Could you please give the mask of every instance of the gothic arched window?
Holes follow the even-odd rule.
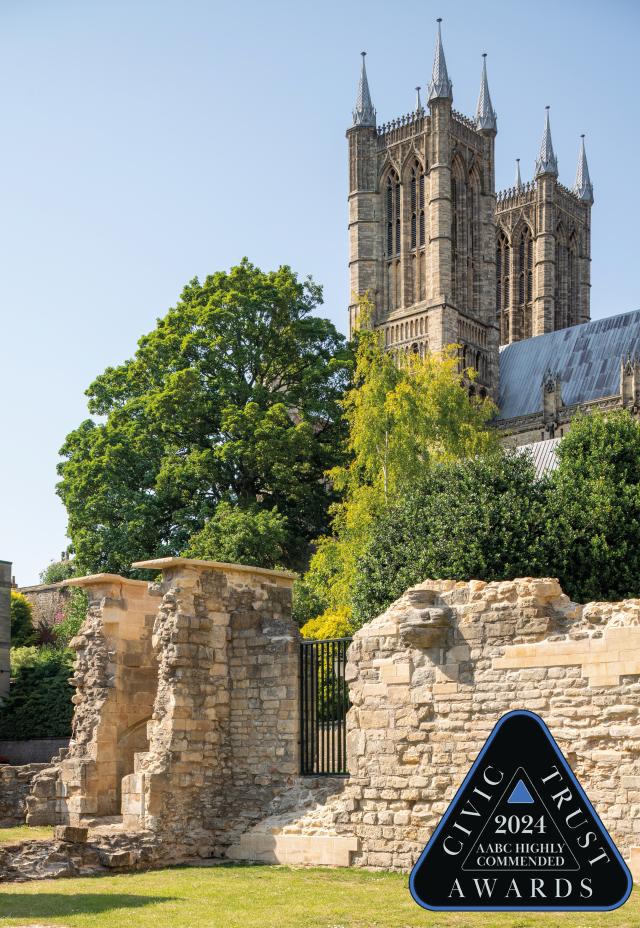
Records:
[[[570,324],[569,319],[569,260],[566,236],[563,226],[559,224],[556,230],[556,256],[555,279],[555,289],[554,293],[555,301],[554,326],[556,330],[564,328]]]
[[[395,172],[391,172],[387,178],[386,189],[386,211],[387,233],[386,239],[387,251],[387,257],[400,253],[400,184],[399,179]]]
[[[386,242],[386,255],[387,259],[386,276],[387,309],[391,310],[396,308],[401,304],[400,293],[400,262],[398,257],[401,249],[400,204],[400,181],[396,172],[392,170],[388,174],[384,188],[385,200]]]
[[[530,228],[526,225],[520,234],[518,242],[518,264],[517,268],[518,304],[522,327],[521,337],[530,337],[532,333],[532,309],[531,305],[532,295],[532,238]]]
[[[506,234],[500,229],[496,244],[496,311],[500,327],[501,343],[509,342],[509,323],[507,310],[510,302],[509,284],[510,264],[510,246]]]
[[[411,249],[424,245],[424,173],[419,162],[416,161],[411,169],[410,180],[410,200],[411,222]]]
[[[476,310],[480,308],[480,268],[481,264],[480,243],[480,179],[476,170],[471,170],[468,188],[468,237],[467,260],[467,289],[469,306]]]
[[[579,304],[578,255],[578,246],[576,233],[573,229],[569,238],[568,251],[568,325],[576,325],[580,320]]]

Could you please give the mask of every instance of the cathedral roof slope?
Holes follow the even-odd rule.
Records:
[[[525,444],[517,447],[514,451],[518,454],[529,454],[535,467],[536,475],[538,479],[557,468],[558,464],[557,451],[561,438],[553,438],[537,442]]]
[[[498,419],[503,420],[538,413],[542,408],[542,385],[545,375],[550,372],[560,378],[563,405],[568,406],[618,394],[620,387],[620,365],[623,357],[640,357],[640,309],[511,343],[500,351],[500,387]]]

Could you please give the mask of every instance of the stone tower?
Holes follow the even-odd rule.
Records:
[[[452,109],[452,84],[447,73],[439,22],[432,76],[428,92],[428,114],[422,106],[419,87],[414,111],[377,128],[363,56],[361,73],[352,126],[348,131],[349,157],[350,331],[357,325],[358,298],[367,293],[374,305],[374,324],[384,330],[385,343],[391,350],[422,353],[458,343],[462,370],[472,367],[479,373],[474,388],[483,395],[497,390],[499,329],[496,311],[496,242],[494,152],[497,123],[488,88],[486,64],[483,60],[479,99],[475,119],[470,119]]]
[[[590,321],[590,232],[593,189],[590,181],[583,136],[580,147],[576,182],[572,191],[559,183],[557,162],[552,143],[548,106],[543,136],[533,182],[522,184],[518,160],[515,186],[498,194],[496,214],[497,229],[496,252],[496,299],[501,345]]]

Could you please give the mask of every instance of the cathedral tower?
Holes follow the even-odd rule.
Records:
[[[497,199],[496,298],[501,345],[590,321],[590,236],[593,189],[590,181],[583,136],[581,141],[575,187],[571,190],[558,182],[558,166],[552,142],[548,106],[541,147],[535,168],[535,180],[522,185],[518,163],[515,186],[499,193]]]
[[[480,92],[474,121],[452,109],[453,96],[438,23],[438,29],[432,75],[427,94],[428,114],[421,105],[419,89],[415,110],[377,128],[363,59],[353,123],[347,134],[349,145],[349,210],[351,291],[350,330],[357,326],[358,298],[368,292],[374,306],[374,325],[383,329],[386,346],[397,351],[425,353],[454,343],[459,345],[461,369],[473,368],[479,373],[474,387],[482,394],[496,391],[499,335],[496,311],[496,259],[494,150],[497,122],[489,92],[485,59],[482,67]]]

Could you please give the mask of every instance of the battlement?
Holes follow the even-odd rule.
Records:
[[[529,203],[535,198],[536,186],[535,181],[531,181],[516,187],[510,187],[496,193],[496,204],[497,208],[510,208]]]
[[[377,127],[378,144],[380,148],[386,147],[388,145],[402,140],[425,130],[428,126],[430,118],[423,113],[418,113],[414,112],[403,115]]]
[[[460,112],[454,109],[452,112],[452,116],[455,121],[465,126],[470,129],[475,133],[478,131],[476,124],[474,120],[466,116]]]

